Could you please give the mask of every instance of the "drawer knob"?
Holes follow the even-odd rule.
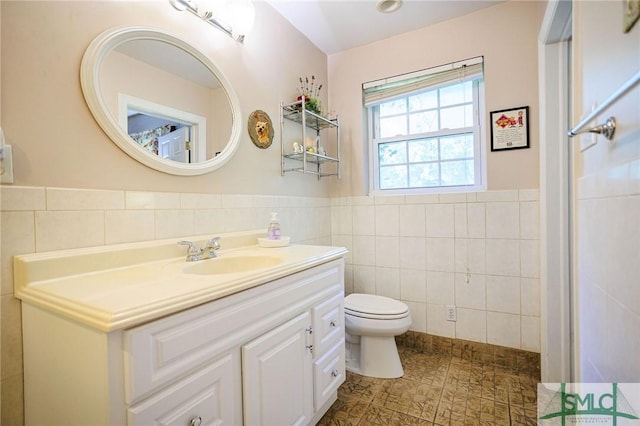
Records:
[[[330,324],[331,327],[336,327],[337,325],[337,319],[336,321],[335,319],[331,321]]]
[[[331,376],[335,378],[336,376],[337,378],[339,374],[339,370],[338,369],[334,369],[331,374]]]
[[[201,426],[202,422],[202,418],[201,416],[197,416],[192,419],[191,418],[190,426]]]

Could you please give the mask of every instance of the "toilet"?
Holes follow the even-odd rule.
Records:
[[[407,331],[412,324],[412,320],[407,305],[399,301],[383,296],[356,293],[346,296],[344,301],[346,341],[346,369],[351,372],[370,377],[387,378],[397,378],[403,376],[403,368],[398,353],[394,337]]]

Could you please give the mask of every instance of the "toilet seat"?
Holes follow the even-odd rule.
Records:
[[[409,315],[409,309],[405,304],[396,300],[382,296],[366,294],[356,294],[349,294],[345,299],[345,314],[363,318],[386,320],[391,320],[404,318]]]

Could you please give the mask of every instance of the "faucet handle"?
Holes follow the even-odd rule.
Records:
[[[188,255],[192,255],[197,254],[200,252],[192,241],[181,240],[183,241],[178,241],[177,244],[182,245],[187,245],[189,246],[187,252]]]
[[[215,237],[208,240],[207,243],[206,247],[210,249],[217,250],[218,250],[221,248],[221,244],[219,243],[220,237]]]

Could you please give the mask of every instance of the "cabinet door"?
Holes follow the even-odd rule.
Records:
[[[236,425],[241,424],[240,357],[240,349],[227,354],[183,380],[148,398],[128,409],[128,425],[162,425],[191,426]]]
[[[309,312],[305,312],[256,339],[243,346],[242,353],[244,407],[245,425],[273,426],[294,425],[306,425],[311,420],[313,413],[313,392],[312,359],[309,332],[311,321]]]

